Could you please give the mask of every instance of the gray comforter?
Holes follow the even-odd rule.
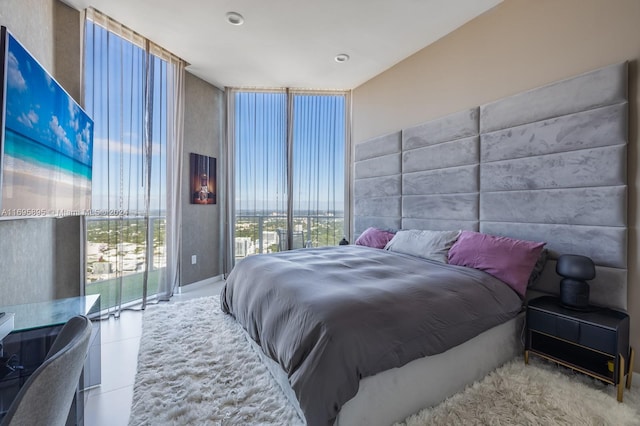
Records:
[[[387,251],[357,246],[336,247],[298,250],[273,254],[248,257],[239,262],[229,276],[221,295],[222,310],[234,316],[269,357],[277,361],[287,374],[309,426],[332,424],[342,405],[357,393],[360,379],[394,367],[399,367],[417,358],[440,353],[514,317],[521,309],[522,302],[516,293],[500,280],[478,270],[445,264]]]

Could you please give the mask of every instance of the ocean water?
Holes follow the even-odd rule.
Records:
[[[16,165],[19,164],[23,168],[22,172],[32,173],[42,177],[43,172],[49,171],[51,176],[59,175],[60,173],[72,176],[74,181],[83,180],[90,182],[92,177],[92,168],[69,157],[57,151],[32,140],[14,132],[10,129],[6,127],[5,134],[4,154],[6,161],[10,156],[9,162]]]

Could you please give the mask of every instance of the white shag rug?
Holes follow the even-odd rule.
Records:
[[[130,421],[130,425],[298,425],[303,423],[246,339],[240,326],[230,317],[221,312],[217,297],[205,297],[184,302],[149,306],[143,317],[143,327]],[[640,425],[640,375],[634,378],[635,383],[631,391],[625,390],[623,404],[617,403],[615,388],[532,357],[530,365],[526,367],[521,358],[508,363],[483,379],[431,409],[425,409],[396,425],[403,426],[444,425]]]

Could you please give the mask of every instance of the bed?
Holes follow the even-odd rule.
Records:
[[[523,300],[541,292],[557,294],[559,278],[555,273],[555,260],[560,253],[588,255],[596,264],[596,277],[591,283],[591,303],[626,310],[627,284],[626,152],[627,138],[627,63],[610,66],[357,144],[354,156],[354,238],[372,227],[397,230],[465,231],[520,240],[545,242],[549,258],[535,284],[520,295],[499,279],[487,293],[498,302],[484,305],[490,309],[506,308],[491,321],[487,312],[477,314],[473,330],[462,331],[446,320],[447,314],[471,315],[479,304],[464,296],[448,309],[437,297],[427,311],[435,313],[429,319],[419,318],[420,325],[395,311],[370,311],[363,317],[345,300],[358,301],[365,294],[414,313],[431,297],[415,290],[436,287],[438,295],[458,293],[461,287],[480,288],[475,272],[469,278],[477,285],[461,284],[450,275],[465,269],[383,250],[358,247],[307,249],[244,259],[234,268],[221,295],[223,309],[236,317],[290,400],[309,425],[387,425],[445,399],[521,352],[522,315],[518,315]],[[376,332],[370,339],[356,339],[358,348],[348,354],[392,352],[392,358],[378,357],[379,365],[334,362],[344,354],[333,353],[324,362],[313,358],[313,344],[290,350],[287,340],[306,340],[296,326],[305,320],[315,324],[309,334],[324,337],[324,347],[355,338],[368,329],[385,329],[400,342],[391,352],[374,345],[388,346]],[[347,334],[329,338],[310,307],[317,304],[324,307],[315,312],[333,312],[348,320]],[[415,270],[425,270],[428,263],[429,284],[420,281],[400,284],[415,298],[402,299],[388,287],[401,275],[418,275]],[[327,363],[323,379],[299,378],[299,368],[310,355],[312,362]],[[291,305],[299,305],[302,319],[288,323],[280,333],[273,325],[292,313]],[[437,324],[452,332],[435,333],[435,347],[424,347]],[[430,324],[408,344],[399,336],[423,328],[423,324]],[[275,301],[287,300],[292,293],[300,298],[275,309]],[[455,337],[445,344],[439,338],[448,333]],[[370,320],[377,327],[365,327]]]
[[[355,245],[301,250],[249,257],[240,262],[230,275],[221,296],[223,310],[235,317],[267,356],[277,362],[287,375],[309,425],[333,424],[340,408],[357,393],[360,379],[394,368],[400,367],[418,358],[441,353],[515,317],[521,311],[522,301],[512,289],[496,278],[480,270],[448,264],[390,251]]]

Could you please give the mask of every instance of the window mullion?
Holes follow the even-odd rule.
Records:
[[[286,117],[287,159],[286,175],[287,183],[287,247],[292,248],[293,246],[293,178],[293,165],[294,161],[293,152],[293,96],[288,88],[286,91],[287,111]]]

